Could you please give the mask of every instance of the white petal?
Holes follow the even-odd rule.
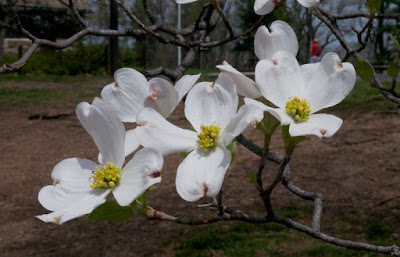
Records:
[[[333,115],[325,114],[314,114],[309,116],[309,120],[306,122],[294,122],[290,125],[289,130],[290,135],[294,137],[294,136],[315,135],[319,137],[325,137],[327,138],[333,136],[336,132],[341,126],[343,122],[341,119]]]
[[[274,10],[275,6],[274,1],[272,0],[256,0],[254,5],[254,9],[255,13],[259,15],[263,15],[268,14]]]
[[[126,156],[130,154],[136,150],[140,145],[140,144],[139,140],[135,132],[135,129],[134,129],[126,132],[125,141],[125,150],[124,148],[125,156]]]
[[[92,137],[102,156],[102,164],[106,164],[106,162],[111,162],[117,166],[122,166],[125,158],[124,150],[125,132],[125,128],[121,121],[109,106],[100,98],[95,98],[92,105],[85,102],[79,104],[76,109],[76,113],[81,123],[86,130]]]
[[[154,109],[158,112],[164,117],[168,117],[173,110],[174,110],[178,103],[179,96],[176,90],[173,85],[164,79],[160,78],[155,78],[150,80],[148,84],[150,89],[150,95],[146,99],[144,103],[144,107],[150,107]]]
[[[236,112],[238,105],[238,97],[236,91],[235,85],[228,75],[221,73],[216,82],[215,83],[207,82],[203,82],[196,84],[188,94],[185,104],[185,115],[196,131],[200,132],[200,126],[203,124],[208,126],[214,123],[220,126],[221,130],[223,130],[229,122],[231,118]]]
[[[321,87],[321,82],[326,80],[330,75],[334,73],[341,64],[341,60],[337,54],[333,52],[325,54],[321,61],[322,62],[305,64],[300,67],[303,78],[307,83],[305,84],[307,90],[312,90],[315,88]]]
[[[204,196],[216,197],[220,190],[223,182],[225,173],[229,166],[231,159],[231,155],[229,151],[223,148],[217,146],[213,151],[206,153],[202,149],[197,149],[191,152],[180,165],[177,170],[176,183],[177,192],[184,200],[192,202],[196,201]]]
[[[199,0],[176,0],[176,3],[181,4],[191,3]]]
[[[310,101],[312,114],[322,109],[333,106],[339,103],[350,93],[354,86],[356,79],[356,73],[352,63],[342,63],[339,57],[334,53],[330,53],[325,55],[320,63],[316,64],[303,65],[301,69],[306,82],[307,98]]]
[[[112,106],[117,113],[120,119],[124,122],[136,122],[136,115],[140,110],[144,108],[143,106],[145,98],[149,95],[150,91],[149,89],[147,80],[144,75],[131,68],[123,68],[116,71],[114,75],[115,82],[107,86],[103,89],[101,93],[101,97]]]
[[[256,55],[260,60],[265,59],[271,59],[274,54],[279,51],[287,51],[296,56],[299,48],[297,38],[295,33],[293,30],[286,22],[278,20],[273,22],[270,27],[270,31],[266,26],[260,26],[257,31],[254,40],[254,50]]]
[[[322,1],[320,0],[297,0],[299,3],[305,7],[310,8],[308,7],[313,7],[317,5]]]
[[[270,107],[261,102],[250,98],[244,98],[244,101],[246,105],[255,105],[263,111],[265,111]]]
[[[262,120],[264,116],[264,111],[257,106],[258,105],[254,105],[248,104],[250,105],[243,105],[239,110],[237,114],[233,117],[228,125],[225,129],[221,134],[221,138],[223,138],[223,142],[224,146],[228,146],[232,141],[235,138],[243,132],[249,125],[256,126],[258,122]]]
[[[175,88],[179,95],[179,99],[178,101],[179,103],[182,99],[188,92],[193,86],[197,81],[200,78],[201,74],[196,74],[198,75],[186,75],[176,82],[175,87]]]
[[[124,147],[124,152],[126,157],[127,156],[135,151],[140,145],[139,139],[137,137],[135,133],[135,132],[134,128],[133,130],[126,131]],[[99,153],[98,159],[100,163],[103,163],[103,159],[101,153]]]
[[[238,94],[247,97],[254,98],[258,98],[262,96],[256,85],[256,83],[251,79],[247,77],[231,66],[232,65],[227,64],[223,64],[225,65],[221,65],[215,66],[223,72],[229,75],[233,81],[235,83]]]
[[[290,117],[284,109],[276,108],[272,108],[260,102],[253,99],[247,98],[245,98],[244,101],[246,105],[254,105],[256,106],[263,111],[267,111],[268,112],[280,121],[281,125],[286,125],[290,124],[294,121],[291,116]]]
[[[304,83],[301,74],[299,65],[295,57],[291,54],[285,51],[280,51],[275,54],[271,60],[262,60],[257,64],[255,74],[256,82],[260,90],[264,97],[278,107],[285,108],[286,104],[290,97],[296,97],[304,98]]]
[[[68,220],[90,213],[92,210],[105,201],[106,196],[110,190],[95,190],[90,187],[90,179],[92,172],[97,164],[89,160],[76,158],[70,158],[62,161],[55,166],[52,172],[52,178],[54,181],[54,185],[50,185],[43,188],[39,191],[38,199],[44,208],[54,212],[53,213],[37,216],[40,219],[46,222],[62,223]]]
[[[98,195],[93,194],[83,195],[79,198],[76,199],[64,208],[53,212],[52,213],[35,216],[39,219],[45,222],[50,222],[58,224],[61,224],[72,219],[80,217],[90,213],[98,206],[105,202],[105,197],[109,194],[110,190],[103,190],[98,192]]]
[[[197,136],[195,132],[177,127],[166,120],[157,112],[150,108],[145,108],[138,116],[137,123],[140,125],[134,130],[141,144],[145,147],[151,147],[156,149],[161,152],[163,156],[178,152],[189,152],[197,146]]]
[[[147,148],[143,148],[135,154],[131,161],[128,162],[121,172],[121,178],[120,182],[113,191],[113,194],[118,203],[122,206],[126,206],[143,194],[149,187],[161,181],[161,172],[163,165],[163,159],[160,153],[153,149]]]

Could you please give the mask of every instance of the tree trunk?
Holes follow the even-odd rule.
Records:
[[[3,57],[4,53],[4,41],[6,34],[6,29],[5,29],[1,27],[0,28],[0,60]],[[5,23],[7,23],[8,22],[7,15],[0,10],[1,14],[4,14],[4,17],[3,18]]]

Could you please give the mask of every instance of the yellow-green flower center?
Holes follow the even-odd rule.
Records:
[[[121,172],[120,168],[117,167],[113,164],[109,162],[104,166],[102,165],[97,166],[94,170],[92,175],[90,179],[92,183],[91,182],[90,187],[94,189],[107,188],[114,188],[121,178],[120,172]]]
[[[207,152],[208,151],[218,143],[218,142],[217,138],[220,132],[221,128],[215,124],[211,124],[210,126],[201,125],[200,130],[201,128],[201,132],[197,135],[199,140],[198,141],[199,146],[205,151]]]
[[[301,99],[297,97],[292,98],[286,102],[286,111],[297,121],[308,121],[308,116],[311,112],[310,104],[304,99]]]

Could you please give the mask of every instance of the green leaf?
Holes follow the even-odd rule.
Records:
[[[367,0],[365,4],[365,6],[370,12],[374,14],[377,13],[380,8],[382,4],[382,0]]]
[[[236,137],[227,147],[228,150],[230,151],[232,159],[231,157],[231,164],[233,163],[235,156],[235,155],[237,148],[237,142]]]
[[[399,64],[395,62],[391,62],[386,72],[387,72],[388,76],[393,77],[391,78],[396,79],[399,73],[400,69],[400,68]]]
[[[370,82],[374,77],[374,70],[372,66],[361,58],[358,57],[356,60],[356,66],[357,74],[364,80],[368,82]]]
[[[291,137],[289,133],[289,125],[284,125],[286,126],[282,126],[282,135],[284,143],[286,146],[290,144],[290,141]]]
[[[131,218],[135,215],[132,206],[121,206],[115,201],[109,201],[111,202],[106,202],[99,206],[94,210],[92,212],[89,216],[88,219],[89,222],[97,221],[101,221],[120,222]]]
[[[254,171],[250,171],[249,175],[250,183],[253,185],[257,185],[257,180],[256,173]]]
[[[264,125],[266,129],[265,131],[265,135],[269,136],[269,137],[275,132],[276,128],[280,125],[280,121],[277,119],[271,114],[267,112],[263,121],[265,122],[265,125]]]
[[[264,133],[266,133],[266,128],[265,130],[264,122],[261,122],[257,124],[256,129],[262,131]]]
[[[285,125],[287,126],[282,126],[282,133],[283,139],[285,146],[289,151],[289,152],[293,152],[297,144],[304,140],[309,140],[311,139],[304,136],[302,136],[292,137],[289,132],[289,125]]]
[[[388,36],[389,34],[390,39],[394,42],[395,46],[399,52],[400,50],[400,44],[396,37],[389,33]]]
[[[154,189],[150,187],[138,198],[131,204],[132,208],[132,210],[135,216],[138,215],[146,215],[148,210],[147,203],[146,198],[147,200],[146,193]]]

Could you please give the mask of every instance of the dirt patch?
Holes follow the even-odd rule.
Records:
[[[0,256],[175,256],[170,243],[178,241],[182,235],[193,228],[166,222],[153,221],[140,217],[120,223],[111,223],[99,222],[86,224],[86,218],[75,219],[61,226],[43,223],[33,216],[48,212],[37,202],[37,194],[42,187],[52,183],[50,175],[53,167],[60,161],[66,158],[73,157],[96,159],[97,150],[90,137],[81,126],[75,115],[67,116],[52,120],[29,120],[30,110],[14,108],[10,110],[0,110],[0,161],[1,165],[0,208]],[[336,113],[345,120],[343,126],[333,138],[321,140],[314,138],[309,142],[303,142],[295,152],[291,164],[294,182],[306,190],[317,191],[325,195],[323,225],[322,230],[333,234],[345,231],[354,231],[354,235],[363,230],[374,217],[385,217],[385,222],[399,225],[400,205],[400,111],[378,111],[367,114],[349,113]],[[248,211],[259,212],[263,209],[255,188],[249,183],[248,172],[257,168],[257,157],[239,145],[234,164],[228,170],[224,184],[224,202],[232,208]],[[205,208],[197,209],[196,204],[183,201],[176,192],[174,180],[177,167],[184,157],[178,153],[165,159],[163,180],[154,191],[149,193],[148,205],[175,215],[202,215],[211,217],[217,214],[215,210]],[[283,186],[279,185],[274,195],[274,206],[278,209],[290,206],[312,209],[312,204],[301,200],[290,194]],[[353,226],[338,228],[336,224],[338,215],[354,216],[361,221]],[[73,112],[75,106],[71,104],[59,109],[40,107],[34,112]],[[181,105],[170,120],[179,126],[186,126]],[[277,136],[273,138],[271,150],[279,153],[283,152],[281,139]],[[259,133],[254,130],[248,130],[245,134],[248,138],[259,144],[262,140]],[[272,176],[276,170],[276,165],[268,164],[266,173]],[[393,232],[400,233],[398,225]],[[208,199],[204,199],[200,203],[206,203]]]

